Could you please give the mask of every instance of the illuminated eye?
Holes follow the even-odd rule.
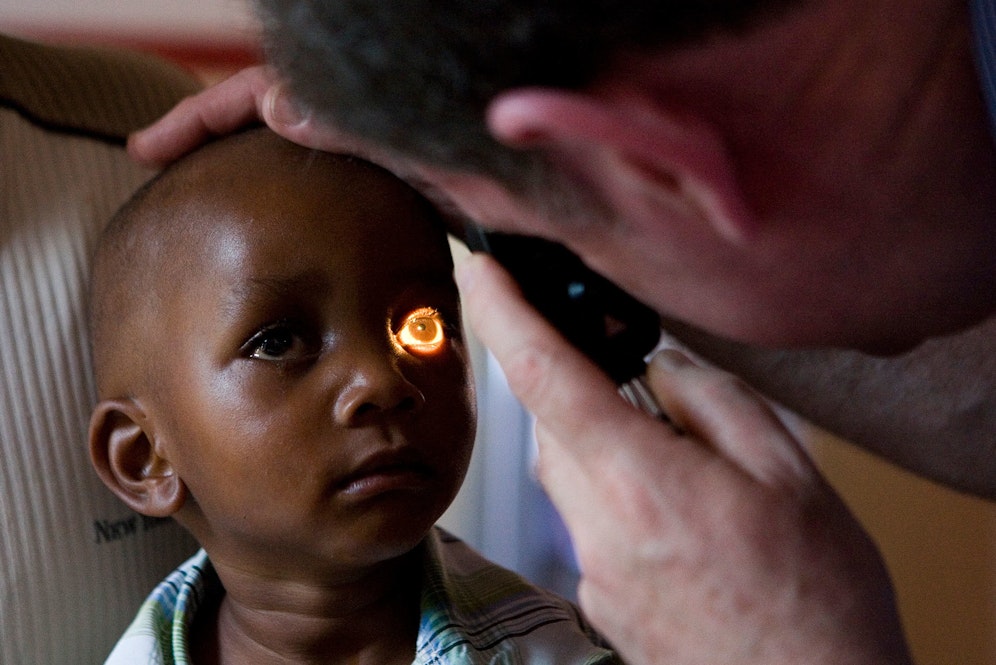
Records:
[[[396,338],[399,345],[410,353],[425,354],[434,352],[442,346],[445,340],[444,324],[441,316],[437,311],[430,308],[423,308],[413,312],[407,316],[396,334]]]

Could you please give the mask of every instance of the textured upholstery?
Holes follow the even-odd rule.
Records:
[[[199,85],[186,73],[150,57],[116,51],[51,47],[0,36],[0,409],[0,664],[101,663],[151,588],[196,548],[192,540],[173,523],[150,522],[128,511],[101,483],[89,463],[85,443],[86,426],[94,399],[88,368],[85,298],[89,259],[101,228],[116,208],[152,173],[129,162],[122,145],[128,132],[152,121]]]

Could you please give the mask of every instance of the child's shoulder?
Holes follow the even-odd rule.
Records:
[[[185,665],[189,662],[187,638],[191,626],[199,607],[214,600],[224,592],[205,551],[201,550],[175,570],[156,587],[144,602],[132,623],[118,642],[104,665],[128,665],[139,662]]]
[[[487,560],[456,537],[437,527],[427,539],[425,572],[423,576],[422,613],[416,664],[443,663],[518,663],[571,664],[619,662],[617,657],[587,623],[577,608],[565,598],[536,586],[521,576]]]

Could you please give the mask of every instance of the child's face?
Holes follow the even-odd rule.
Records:
[[[166,331],[157,349],[165,358],[157,436],[191,495],[177,517],[197,535],[214,559],[244,566],[327,566],[329,570],[374,563],[409,551],[448,506],[461,484],[472,449],[474,417],[458,309],[445,238],[434,229],[408,189],[384,174],[350,165],[345,175],[272,174],[265,183],[247,182],[207,203],[205,231],[190,244],[191,278],[177,286],[161,320]],[[441,343],[420,346],[439,332]]]

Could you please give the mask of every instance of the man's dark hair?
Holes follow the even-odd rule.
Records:
[[[256,0],[264,23],[269,57],[289,83],[294,95],[318,116],[345,131],[431,164],[497,177],[518,193],[526,190],[538,167],[536,156],[503,147],[490,137],[483,121],[488,102],[500,91],[521,86],[578,88],[592,81],[611,54],[624,49],[659,49],[703,38],[719,30],[743,30],[767,11],[786,4],[786,0],[410,0]]]

